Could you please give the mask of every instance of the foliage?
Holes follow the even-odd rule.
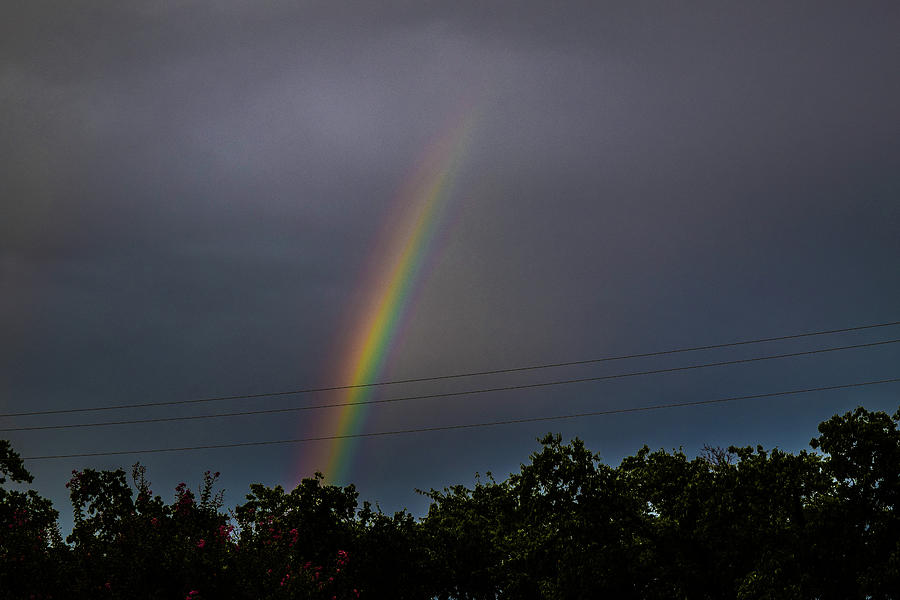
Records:
[[[58,514],[49,500],[41,497],[33,490],[22,491],[5,489],[4,485],[8,479],[15,483],[31,483],[34,479],[26,469],[22,460],[6,440],[0,440],[0,598],[7,599],[32,597],[37,598],[49,598],[59,587],[59,582],[53,576],[56,556],[62,544],[56,523]]]
[[[474,488],[458,485],[423,493],[432,501],[426,516],[418,520],[404,510],[388,516],[365,501],[360,507],[355,487],[326,485],[319,473],[290,490],[253,483],[244,503],[225,512],[217,474],[205,473],[196,492],[179,483],[170,503],[152,492],[144,466],[134,464],[129,481],[124,471],[73,471],[69,486],[75,525],[65,544],[58,534],[54,507],[33,491],[5,489],[7,478],[22,487],[33,479],[9,443],[0,440],[0,598],[275,599],[571,599],[606,596],[629,599],[900,599],[900,523],[895,510],[900,499],[900,410],[892,416],[859,408],[821,423],[811,451],[793,453],[759,447],[705,448],[699,457],[645,447],[613,468],[576,439],[565,445],[560,436],[546,435],[528,463],[502,481],[478,477]]]
[[[234,561],[237,588],[246,598],[329,598],[340,593],[341,598],[355,596],[354,588],[346,583],[346,571],[351,560],[345,548],[352,542],[357,493],[352,485],[345,488],[321,485],[322,475],[317,473],[315,478],[303,480],[292,492],[286,494],[281,486],[268,488],[260,484],[253,484],[246,503],[237,507],[234,512],[239,531],[238,542],[239,548]]]
[[[511,568],[510,530],[514,527],[514,502],[506,483],[497,484],[490,476],[487,483],[478,482],[473,491],[459,484],[441,491],[432,490],[426,495],[433,501],[422,526],[435,595],[442,600],[457,598],[465,600],[498,597],[504,586],[504,576]]]

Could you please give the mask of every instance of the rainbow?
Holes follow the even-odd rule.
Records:
[[[361,304],[354,307],[347,341],[340,344],[336,381],[344,385],[359,385],[379,381],[413,305],[416,290],[435,252],[435,242],[443,223],[454,177],[458,171],[473,128],[474,111],[469,110],[431,144],[403,186],[375,251],[362,286]],[[350,473],[358,439],[343,437],[360,432],[370,408],[363,404],[327,410],[319,434],[339,436],[328,444],[325,456],[317,457],[316,464],[326,466],[324,473],[330,483],[343,483]],[[339,403],[363,403],[373,395],[373,388],[358,387],[345,390]]]

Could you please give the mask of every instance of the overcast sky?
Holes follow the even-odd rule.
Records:
[[[339,2],[203,0],[126,2],[7,1],[0,27],[0,407],[3,413],[166,401],[332,385],[353,307],[367,302],[366,274],[398,209],[398,196],[427,149],[468,106],[478,111],[446,198],[447,211],[381,377],[395,379],[595,358],[900,320],[900,10],[895,2]],[[697,453],[704,443],[805,448],[819,421],[859,405],[894,412],[900,403],[897,384],[707,406],[371,439],[359,443],[348,480],[388,511],[426,506],[413,489],[472,482],[475,471],[507,476],[538,447],[535,438],[549,431],[580,437],[613,465],[645,444]],[[534,390],[395,403],[371,409],[361,431],[370,432],[644,406],[900,377],[900,343],[811,356]],[[168,498],[180,480],[196,485],[205,469],[222,471],[229,505],[240,502],[251,481],[292,488],[325,446],[306,444],[27,462],[39,489],[71,520],[64,484],[72,468],[147,465],[154,490]],[[319,410],[277,415],[96,428],[2,433],[24,457],[333,435]],[[390,389],[378,396],[433,393],[601,375],[900,338],[899,327],[724,350]],[[340,399],[322,395],[0,420],[4,428],[285,407]]]

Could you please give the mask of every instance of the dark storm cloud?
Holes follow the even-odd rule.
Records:
[[[0,259],[3,402],[12,407],[87,404],[269,390],[322,382],[334,369],[336,336],[393,199],[429,142],[469,103],[481,110],[457,180],[450,219],[390,364],[391,375],[410,376],[636,351],[895,318],[900,290],[895,264],[900,251],[900,133],[896,35],[900,17],[894,3],[729,4],[473,2],[27,2],[10,3],[0,24]],[[306,425],[286,419],[273,424],[172,428],[155,439],[149,427],[133,440],[125,430],[98,437],[23,437],[16,443],[26,454],[139,445],[288,437]],[[374,415],[372,424],[461,422],[520,411],[536,414],[598,397],[588,392],[430,405]],[[367,456],[360,482],[398,498],[410,488],[452,483],[452,475],[423,483],[431,471],[412,441],[383,442]],[[476,439],[463,451],[449,436],[435,443],[434,459],[456,474],[516,463],[536,433],[525,430]],[[613,452],[633,450],[625,442],[695,443],[711,419],[676,421],[648,417],[624,427],[583,426]],[[602,402],[639,403],[663,391],[675,399],[766,379],[755,374],[613,387]],[[841,369],[830,363],[796,373],[816,385]],[[392,465],[409,465],[410,486],[391,492]],[[890,361],[851,361],[847,376],[868,373]],[[274,484],[290,467],[280,463],[258,477]],[[741,432],[762,417],[742,415],[728,431]],[[771,369],[768,382],[787,385],[791,370]],[[784,422],[809,414],[798,403]],[[252,470],[250,457],[234,467]]]

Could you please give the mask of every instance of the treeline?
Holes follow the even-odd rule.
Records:
[[[900,599],[900,518],[895,512],[900,496],[900,410],[894,415],[860,409],[821,423],[810,452],[789,453],[761,448],[707,448],[699,458],[645,447],[616,467],[604,464],[577,439],[564,445],[559,436],[548,435],[520,471],[499,482],[488,476],[471,488],[460,485],[424,493],[432,500],[427,516],[418,520],[405,511],[388,516],[359,501],[355,488],[325,485],[319,477],[302,481],[293,491],[252,484],[245,503],[225,512],[216,474],[206,473],[196,492],[180,484],[170,504],[152,491],[144,468],[138,464],[130,471],[75,471],[68,483],[74,515],[73,534],[61,540],[52,503],[32,491],[12,491],[1,486],[7,480],[31,482],[31,476],[8,442],[0,441],[0,597],[8,599],[260,599],[305,598],[577,599],[605,597],[621,599]]]

